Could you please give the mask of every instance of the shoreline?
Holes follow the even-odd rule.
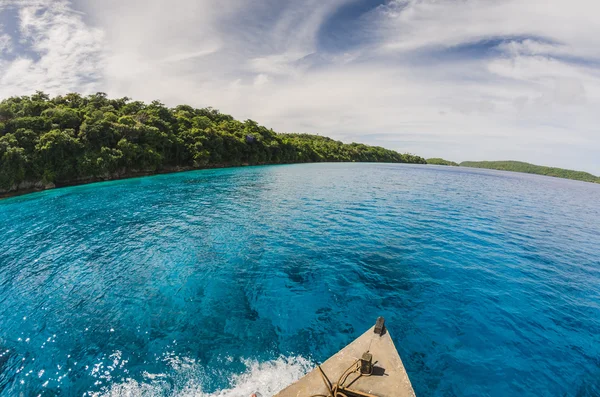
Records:
[[[246,163],[226,164],[216,164],[197,167],[188,166],[184,167],[168,167],[153,171],[130,171],[123,173],[114,174],[108,177],[91,177],[45,185],[40,181],[35,182],[34,181],[23,182],[37,187],[26,188],[8,191],[0,191],[0,201],[33,193],[40,192],[68,187],[85,185],[94,183],[115,181],[150,176],[172,174],[183,172],[213,169],[275,165],[311,164],[326,163],[361,163],[363,162],[331,161],[317,162],[268,163],[262,163],[250,164]],[[598,185],[600,182],[595,182],[565,177],[527,172],[480,167],[459,166],[454,168],[471,169],[532,175],[593,184]],[[423,165],[416,163],[364,162],[368,163],[393,164],[408,164]],[[441,167],[448,167],[448,166],[436,164],[426,164]]]
[[[0,201],[6,199],[17,197],[33,193],[40,192],[68,187],[84,185],[94,183],[115,181],[149,176],[171,174],[183,172],[213,169],[233,168],[240,167],[250,167],[272,165],[314,164],[321,163],[362,163],[362,162],[326,161],[318,162],[311,161],[309,162],[291,162],[269,163],[257,163],[253,164],[245,163],[225,164],[227,163],[209,165],[198,167],[184,166],[186,167],[168,167],[153,171],[130,171],[123,173],[119,173],[103,177],[93,177],[83,178],[76,180],[59,182],[45,185],[40,181],[31,181],[23,182],[37,187],[26,188],[8,191],[0,191]],[[419,164],[417,163],[402,163],[374,162],[382,164]],[[365,163],[374,163],[372,162],[363,162]]]
[[[304,164],[302,163],[278,163],[250,164],[244,163],[242,164],[222,164],[210,165],[199,167],[169,167],[153,171],[130,171],[122,173],[118,173],[107,177],[89,177],[76,180],[58,182],[45,185],[40,181],[35,182],[31,181],[23,182],[37,186],[35,187],[5,191],[0,191],[0,200],[21,196],[33,193],[62,188],[89,184],[93,183],[114,181],[142,177],[175,173],[200,170],[209,169],[231,168],[240,167],[285,164]]]

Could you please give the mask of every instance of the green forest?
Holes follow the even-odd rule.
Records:
[[[598,177],[586,172],[536,165],[524,162],[514,161],[466,161],[459,163],[438,158],[426,159],[428,164],[455,166],[477,168],[481,168],[526,173],[535,174],[582,181],[600,183],[600,177]]]
[[[48,187],[190,169],[246,165],[321,162],[364,162],[425,163],[423,158],[386,149],[357,143],[347,144],[319,135],[277,133],[251,120],[239,121],[212,108],[195,108],[183,104],[171,109],[158,101],[147,103],[126,98],[110,99],[103,93],[84,96],[74,93],[52,98],[42,91],[30,96],[11,97],[0,102],[0,191],[33,190]]]
[[[559,168],[542,166],[516,161],[466,161],[460,163],[460,167],[468,167],[494,169],[499,170],[519,172],[543,175],[568,179],[578,180],[582,181],[600,183],[600,177],[597,177],[589,173],[581,171],[577,171]]]

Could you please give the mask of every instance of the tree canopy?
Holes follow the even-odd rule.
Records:
[[[34,182],[64,184],[80,183],[101,179],[110,179],[142,173],[167,172],[171,170],[242,165],[317,162],[369,162],[426,163],[422,157],[358,143],[347,144],[319,135],[277,133],[251,120],[239,121],[212,108],[194,108],[185,104],[170,108],[158,101],[146,103],[125,98],[109,99],[103,92],[87,96],[74,93],[52,98],[42,92],[29,96],[11,97],[0,102],[0,191],[18,190],[24,182]]]

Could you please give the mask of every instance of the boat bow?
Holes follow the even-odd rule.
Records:
[[[299,380],[278,393],[275,397],[414,397],[415,394],[403,364],[391,338],[384,325],[383,318],[379,318],[377,324],[326,361]]]

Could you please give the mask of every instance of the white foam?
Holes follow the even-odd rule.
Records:
[[[192,360],[186,358],[170,357],[169,362],[176,373],[172,383],[164,380],[168,375],[162,374],[144,374],[147,381],[139,382],[130,378],[121,383],[110,385],[100,392],[92,392],[87,394],[94,397],[150,397],[167,395],[177,397],[248,397],[253,393],[259,392],[263,397],[270,397],[304,375],[313,367],[313,363],[301,357],[281,357],[275,360],[261,363],[253,360],[243,360],[247,370],[240,374],[231,376],[229,380],[230,387],[213,393],[203,392],[203,385],[204,371]]]

